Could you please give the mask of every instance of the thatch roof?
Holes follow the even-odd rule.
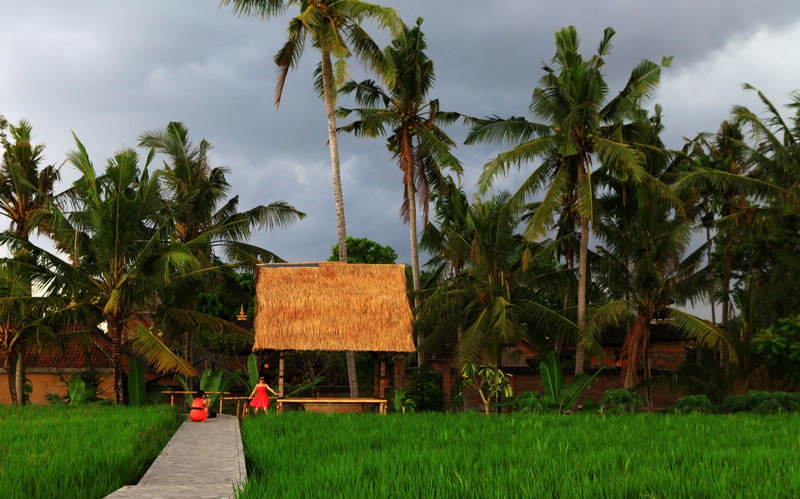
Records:
[[[392,352],[414,352],[411,321],[412,315],[406,294],[406,279],[403,265],[347,264],[336,262],[265,264],[257,268],[256,294],[255,339],[253,350],[318,350]]]

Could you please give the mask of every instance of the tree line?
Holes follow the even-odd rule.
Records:
[[[435,77],[420,20],[407,27],[394,10],[355,0],[310,2],[223,0],[239,15],[271,19],[298,7],[288,26],[288,38],[273,58],[279,70],[275,104],[279,104],[289,71],[297,64],[307,41],[322,55],[313,81],[326,106],[340,259],[347,262],[347,234],[339,174],[338,132],[385,139],[388,151],[403,176],[402,218],[409,224],[412,265],[410,298],[414,304],[418,364],[425,363],[425,353],[450,348],[459,366],[480,364],[500,369],[503,349],[526,338],[542,351],[575,348],[575,373],[583,372],[587,353],[597,352],[604,332],[615,325],[627,331],[620,355],[626,360],[623,385],[629,389],[648,374],[645,358],[653,323],[664,322],[695,341],[719,379],[713,390],[784,386],[791,381],[791,355],[798,343],[791,325],[798,323],[798,190],[800,175],[800,93],[790,94],[788,121],[765,95],[754,89],[767,111],[762,115],[737,105],[718,131],[697,135],[680,150],[669,150],[662,141],[661,107],[646,108],[671,60],[638,62],[621,90],[611,92],[603,72],[615,31],[607,27],[595,54],[583,57],[574,26],[555,33],[555,55],[548,61],[527,110],[533,117],[477,117],[442,109],[431,95]],[[67,160],[83,175],[68,191],[55,195],[58,168],[38,166],[42,146],[30,146],[30,124],[3,125],[4,135],[2,208],[13,224],[1,239],[14,255],[4,262],[4,363],[12,374],[27,339],[55,330],[50,320],[62,319],[76,332],[103,321],[116,348],[124,342],[159,367],[191,374],[192,332],[197,325],[231,328],[196,310],[197,291],[226,282],[232,269],[275,259],[275,255],[245,243],[252,229],[286,226],[304,215],[283,201],[238,213],[237,197],[227,200],[226,170],[208,167],[206,141],[194,146],[180,122],[141,136],[139,145],[150,149],[143,168],[135,151],[124,151],[109,159],[105,173],[97,175],[81,142]],[[469,126],[465,144],[496,143],[509,148],[486,162],[472,199],[461,184],[463,169],[446,128],[460,120]],[[515,168],[528,174],[515,192],[492,192],[494,182]],[[365,64],[375,77],[359,82],[348,79],[347,64],[352,55]],[[362,27],[367,20],[392,33],[391,43],[381,49]],[[66,261],[29,242],[34,231],[47,235]],[[687,313],[689,304],[711,303],[711,322]],[[351,395],[357,394],[354,355],[347,353]],[[163,168],[150,172],[148,167],[157,153],[167,157]],[[336,107],[341,95],[352,95],[356,108]],[[433,257],[421,273],[420,247]],[[686,376],[701,391],[703,376]]]

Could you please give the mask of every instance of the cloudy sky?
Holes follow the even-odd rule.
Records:
[[[267,22],[233,16],[231,7],[220,7],[216,0],[106,0],[71,2],[44,0],[29,2],[0,0],[0,111],[13,123],[24,117],[33,123],[36,143],[45,143],[47,163],[61,163],[74,146],[72,132],[82,140],[98,168],[118,149],[135,146],[142,132],[162,128],[170,121],[185,122],[195,143],[204,137],[213,145],[212,164],[231,167],[230,181],[244,208],[285,199],[309,216],[293,227],[259,235],[253,240],[290,261],[327,260],[336,232],[324,106],[312,90],[312,73],[319,56],[309,45],[300,66],[289,75],[280,110],[273,106],[275,74],[272,58],[285,39],[288,16]],[[585,57],[593,55],[605,27],[615,28],[614,48],[607,60],[607,76],[613,93],[619,90],[633,66],[644,57],[659,62],[662,56],[675,56],[672,67],[664,72],[659,93],[648,106],[663,105],[668,146],[677,147],[700,131],[715,131],[735,103],[762,110],[754,95],[740,88],[745,81],[764,91],[777,106],[787,103],[789,92],[800,88],[800,5],[796,0],[608,1],[495,0],[386,0],[382,4],[396,8],[408,25],[421,16],[438,79],[431,97],[440,99],[442,108],[475,116],[527,116],[531,94],[541,76],[541,64],[553,57],[555,32],[566,25],[576,25]],[[401,177],[382,141],[341,137],[340,147],[348,233],[394,247],[401,263],[409,263],[408,230],[400,221]],[[464,187],[471,192],[484,163],[500,150],[495,146],[460,146],[456,153],[465,165]],[[461,145],[466,129],[453,127],[451,135]],[[75,174],[67,164],[63,168],[65,183],[74,180]],[[520,175],[512,176],[499,185],[513,189]],[[384,46],[388,36],[375,34]],[[353,77],[364,76],[356,66]]]

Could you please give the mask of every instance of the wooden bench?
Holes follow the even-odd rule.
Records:
[[[378,405],[378,414],[386,414],[387,402],[385,399],[371,398],[310,398],[293,397],[289,398],[279,398],[275,400],[276,404],[276,412],[281,413],[285,404],[295,404],[302,405],[307,412],[337,412],[336,408],[355,408],[370,405]]]

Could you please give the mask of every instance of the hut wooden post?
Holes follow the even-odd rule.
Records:
[[[279,397],[284,397],[284,352],[282,349],[279,353]]]
[[[386,363],[385,359],[382,354],[380,357],[380,387],[379,398],[385,398],[386,376]]]
[[[372,392],[373,397],[379,397],[379,369],[378,365],[379,359],[379,353],[373,353],[373,394]]]

